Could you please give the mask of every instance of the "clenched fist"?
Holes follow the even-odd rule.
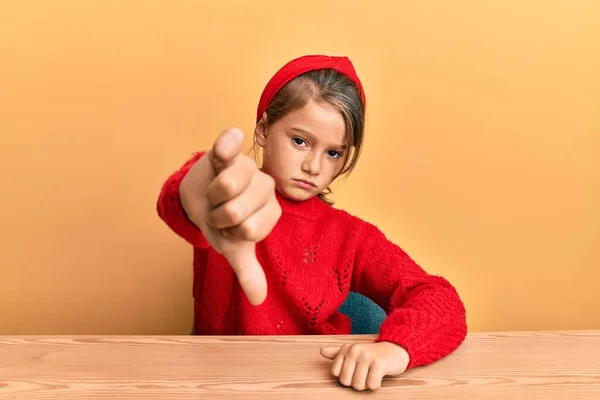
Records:
[[[264,272],[256,257],[255,250],[255,243],[261,241],[271,232],[281,215],[281,208],[276,198],[274,180],[268,175],[258,169],[253,159],[241,153],[243,133],[235,128],[222,132],[215,142],[212,149],[192,167],[180,184],[180,196],[183,207],[191,221],[199,227],[209,244],[226,258],[234,270],[239,281],[250,302],[255,305],[262,303],[266,297],[267,287]]]

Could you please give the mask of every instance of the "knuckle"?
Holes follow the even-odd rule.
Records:
[[[363,352],[359,357],[361,361],[366,363],[369,364],[376,362],[375,358],[373,354],[369,352]]]
[[[225,209],[225,213],[228,219],[232,224],[236,224],[240,222],[242,217],[242,213],[239,207],[231,206],[230,206]]]
[[[244,154],[242,154],[239,159],[238,162],[238,166],[243,173],[249,177],[257,171],[259,171],[255,161],[251,158]]]
[[[235,179],[230,178],[228,179],[223,179],[220,184],[220,186],[222,190],[226,196],[230,197],[234,196],[237,191],[238,185]]]
[[[363,355],[363,348],[361,345],[357,344],[350,349],[349,354],[350,356],[358,358],[359,356]]]
[[[244,223],[240,226],[240,230],[243,237],[250,240],[255,239],[257,234],[257,230],[255,224],[250,221]]]
[[[352,344],[343,344],[340,350],[340,354],[345,356],[349,356],[353,346]]]

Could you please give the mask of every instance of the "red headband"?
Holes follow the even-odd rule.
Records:
[[[281,88],[290,81],[300,75],[307,72],[320,69],[333,69],[346,76],[354,82],[358,88],[364,106],[366,106],[366,101],[363,88],[352,63],[347,57],[340,57],[320,55],[307,55],[292,60],[283,66],[270,80],[264,89],[259,102],[257,110],[257,122],[261,118],[264,112],[273,98]]]

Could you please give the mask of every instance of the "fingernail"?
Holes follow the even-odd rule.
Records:
[[[213,168],[217,171],[221,170],[224,166],[224,162],[220,159],[214,154],[212,154],[211,160]]]
[[[221,169],[224,165],[225,164],[221,161],[215,158],[213,162],[213,167],[216,169]]]

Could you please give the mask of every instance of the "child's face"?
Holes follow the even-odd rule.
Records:
[[[306,200],[320,193],[328,187],[339,173],[343,167],[346,148],[346,131],[344,119],[339,111],[327,104],[317,104],[311,100],[303,108],[290,112],[267,128],[262,122],[258,124],[255,132],[258,145],[263,146],[263,171],[274,178],[277,190],[284,196],[294,200]]]

